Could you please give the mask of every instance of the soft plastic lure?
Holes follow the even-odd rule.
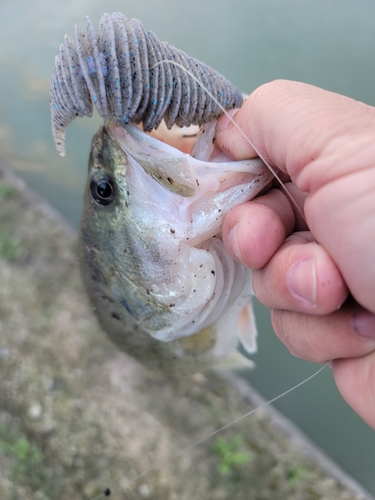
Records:
[[[224,109],[240,107],[242,103],[242,95],[228,80],[215,70],[167,43],[159,40],[153,32],[146,31],[138,19],[128,19],[120,12],[102,15],[96,34],[89,18],[86,18],[86,35],[76,24],[74,41],[67,34],[55,60],[51,89],[51,108],[52,130],[56,147],[60,155],[65,156],[65,127],[77,116],[91,116],[94,104],[101,118],[113,120],[118,126],[123,126],[130,122],[141,123],[146,132],[158,127],[163,119],[169,129],[175,124],[181,127],[206,123],[220,116]],[[187,69],[196,79],[195,81],[183,68]],[[210,97],[206,90],[214,96],[217,102]]]

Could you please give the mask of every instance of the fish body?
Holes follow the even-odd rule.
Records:
[[[221,240],[221,225],[224,216],[233,206],[253,198],[273,177],[260,159],[234,163],[220,154],[212,163],[215,121],[204,126],[191,156],[145,133],[132,124],[121,127],[110,121],[100,127],[92,142],[80,235],[80,252],[83,277],[100,322],[108,334],[120,347],[147,364],[166,368],[185,365],[195,369],[215,363],[233,353],[239,341],[249,354],[256,349],[256,330],[251,307],[251,272],[228,255]]]

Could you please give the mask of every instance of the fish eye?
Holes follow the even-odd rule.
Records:
[[[116,194],[114,181],[110,177],[106,175],[101,173],[94,176],[90,184],[90,188],[91,194],[94,200],[99,204],[106,206],[110,204],[114,201]]]

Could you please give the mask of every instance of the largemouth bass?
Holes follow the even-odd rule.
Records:
[[[228,357],[235,352],[239,342],[249,354],[256,350],[256,330],[251,303],[251,272],[228,256],[221,239],[221,226],[224,215],[234,206],[252,198],[271,180],[272,175],[260,159],[232,162],[222,154],[208,162],[214,153],[215,121],[203,126],[191,156],[145,133],[132,124],[120,128],[110,121],[102,125],[92,141],[80,236],[81,265],[85,283],[101,324],[108,334],[121,348],[150,365],[170,368],[176,363],[198,369]]]

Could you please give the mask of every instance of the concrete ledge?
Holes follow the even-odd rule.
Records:
[[[249,411],[249,406],[256,406],[265,402],[246,382],[232,373],[210,373],[171,380],[162,374],[150,371],[113,346],[98,326],[82,288],[74,250],[75,233],[54,209],[13,174],[10,168],[0,163],[0,499],[54,500],[91,499],[110,487],[114,499],[206,500],[297,499],[357,500],[373,498],[308,440],[295,426],[272,407],[268,407],[196,446],[191,444]]]

